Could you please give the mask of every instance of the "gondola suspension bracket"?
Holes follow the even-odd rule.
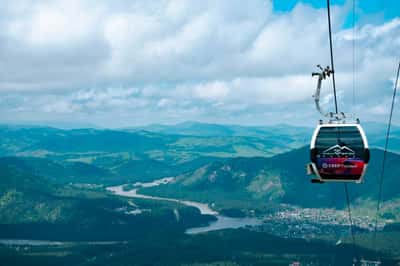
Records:
[[[335,122],[333,121],[339,122],[345,119],[346,115],[342,112],[338,113],[330,112],[325,112],[321,106],[320,103],[320,97],[321,93],[322,81],[334,74],[334,71],[328,66],[324,68],[322,68],[320,64],[316,66],[320,69],[320,72],[314,72],[313,71],[312,76],[318,76],[318,80],[316,90],[313,96],[315,103],[316,108],[321,115],[329,119],[330,122]]]

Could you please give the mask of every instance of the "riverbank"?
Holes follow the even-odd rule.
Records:
[[[166,182],[163,178],[162,181],[158,180],[148,183],[133,184],[136,188],[129,190],[124,189],[125,185],[114,186],[105,188],[110,192],[116,195],[127,197],[147,199],[163,201],[167,201],[174,202],[188,206],[197,208],[202,215],[212,215],[216,217],[216,221],[211,222],[208,226],[190,228],[186,230],[186,234],[195,234],[224,229],[233,229],[245,227],[250,226],[256,226],[262,224],[263,222],[262,218],[250,217],[244,217],[234,218],[225,216],[220,214],[216,211],[211,209],[208,204],[193,201],[183,200],[171,198],[152,196],[141,194],[137,192],[140,187],[145,187],[158,186],[172,181],[171,179]]]
[[[118,186],[108,187],[107,190],[117,195],[127,197],[138,198],[155,200],[166,201],[174,202],[182,204],[187,206],[194,207],[198,209],[202,215],[218,215],[218,212],[215,211],[210,208],[207,204],[191,201],[182,200],[170,198],[158,197],[154,196],[150,196],[138,193],[138,188],[137,188],[130,190],[125,191],[124,189],[124,185],[122,185]]]

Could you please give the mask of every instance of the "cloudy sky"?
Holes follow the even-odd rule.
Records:
[[[320,117],[314,108],[312,96],[317,80],[311,76],[316,64],[329,65],[329,50],[326,4],[324,0],[202,1],[195,0],[147,1],[83,1],[38,1],[0,0],[0,123],[50,124],[54,123],[79,126],[124,127],[154,123],[170,124],[190,120],[218,123],[262,125],[280,123],[312,126]],[[353,28],[353,1],[332,0],[333,38],[339,105],[342,111],[355,113],[364,121],[386,121],[393,87],[396,68],[400,57],[400,2],[396,0],[356,0]],[[322,101],[326,109],[333,109],[331,80],[324,83]],[[395,110],[394,121],[400,124],[400,113]]]

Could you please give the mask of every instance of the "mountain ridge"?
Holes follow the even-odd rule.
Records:
[[[160,187],[141,189],[143,193],[154,195],[163,195],[170,196],[175,193],[185,198],[198,197],[194,199],[217,204],[224,204],[224,201],[234,201],[238,200],[256,202],[258,206],[271,201],[308,207],[332,207],[343,208],[345,203],[343,195],[343,185],[339,183],[310,184],[310,176],[306,175],[305,166],[309,161],[309,147],[303,147],[268,158],[261,157],[251,158],[233,158],[208,164],[192,172],[177,176],[174,183]],[[371,161],[363,184],[349,184],[353,202],[360,199],[376,199],[377,193],[378,178],[380,170],[383,151],[378,149],[371,149]],[[385,179],[391,186],[387,187],[383,199],[385,200],[400,199],[400,192],[396,188],[400,181],[398,180],[399,172],[396,165],[400,162],[400,155],[388,152],[387,157],[387,166]],[[211,191],[210,196],[201,198],[202,191]]]

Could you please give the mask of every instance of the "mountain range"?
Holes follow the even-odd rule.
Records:
[[[297,141],[297,144],[305,145],[309,143],[313,130],[315,125],[305,126],[295,126],[284,124],[265,126],[248,126],[202,123],[191,121],[185,122],[173,125],[166,125],[156,124],[130,129],[131,131],[144,130],[157,133],[198,136],[206,136],[210,137],[215,136],[226,136],[224,137],[241,136],[271,139],[277,139]],[[383,147],[385,142],[387,126],[385,123],[371,122],[361,123],[372,147]],[[396,125],[392,125],[391,129],[390,144],[390,150],[400,152],[400,126]]]
[[[305,174],[305,165],[309,159],[309,150],[307,146],[312,129],[282,125],[266,127],[252,127],[205,124],[188,122],[174,126],[155,125],[144,128],[114,130],[104,129],[75,129],[67,130],[45,127],[0,126],[0,238],[17,238],[79,241],[62,246],[25,247],[21,250],[0,245],[0,257],[10,265],[26,265],[34,261],[39,265],[63,264],[68,265],[123,265],[127,259],[135,261],[139,265],[148,265],[152,262],[159,265],[204,265],[193,263],[199,260],[212,265],[236,265],[237,260],[246,265],[264,265],[273,261],[273,265],[285,265],[299,258],[308,263],[318,261],[322,264],[344,265],[342,261],[350,261],[352,251],[347,244],[332,247],[329,243],[314,240],[284,239],[256,231],[242,230],[225,230],[193,236],[183,234],[187,228],[205,225],[216,218],[200,214],[197,209],[172,202],[155,201],[147,199],[125,199],[105,192],[105,186],[153,180],[168,176],[174,178],[172,183],[156,187],[139,189],[139,193],[193,200],[207,203],[224,215],[264,215],[279,209],[289,207],[337,208],[344,209],[345,203],[343,184],[310,184],[310,177]],[[381,149],[385,129],[383,124],[374,124],[367,132],[371,145],[371,160],[363,185],[349,184],[350,199],[354,212],[374,210],[376,201],[383,153]],[[389,151],[387,159],[381,216],[396,221],[400,220],[399,168],[400,155]],[[378,236],[391,251],[384,256],[391,264],[394,254],[398,254],[398,225],[392,224]],[[394,126],[390,144],[393,151],[400,132]],[[361,245],[369,249],[368,236],[358,235]],[[184,256],[172,256],[171,252],[185,249]],[[369,250],[358,249],[365,255],[372,254]],[[102,241],[117,241],[109,244]],[[282,260],[282,251],[287,255]],[[80,241],[90,241],[87,245]],[[98,245],[91,241],[101,241]]]
[[[212,201],[215,197],[224,198],[223,202],[227,201],[260,205],[266,202],[279,202],[309,206],[326,206],[334,200],[336,206],[343,206],[342,187],[336,184],[327,184],[320,186],[310,186],[304,168],[309,159],[308,150],[305,146],[311,129],[282,125],[267,127],[250,127],[231,125],[221,125],[186,122],[174,126],[162,125],[154,125],[143,128],[116,130],[82,129],[66,130],[52,128],[4,126],[0,126],[0,154],[6,156],[2,160],[26,171],[45,177],[55,183],[62,184],[76,183],[113,184],[152,180],[168,176],[176,176],[175,184],[147,190],[171,196],[179,193],[186,198],[197,197],[201,200]],[[374,148],[364,184],[350,187],[354,200],[375,198],[382,151]],[[398,171],[395,166],[399,159],[397,153],[389,153],[386,174],[386,180],[392,184],[397,184]],[[367,123],[365,127],[371,143],[379,143],[382,136],[385,129],[384,124]],[[400,132],[399,127],[393,126],[389,147],[394,147]],[[396,199],[398,195],[393,185],[386,189],[384,196],[388,199]],[[299,197],[299,192],[304,194]]]

